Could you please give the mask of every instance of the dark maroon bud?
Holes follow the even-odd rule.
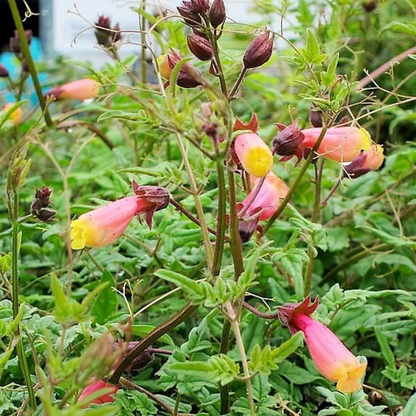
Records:
[[[323,127],[322,112],[315,104],[312,104],[312,106],[309,112],[309,120],[313,127]]]
[[[16,55],[20,55],[21,51],[21,47],[19,35],[17,30],[14,31],[14,36],[10,38],[10,50],[16,54]],[[24,33],[27,41],[29,45],[30,45],[33,36],[31,30],[25,30]]]
[[[370,13],[371,12],[375,10],[378,4],[378,0],[364,0],[362,4],[362,6],[365,11]]]
[[[290,125],[286,127],[281,124],[276,124],[280,131],[278,135],[273,139],[272,144],[272,153],[291,158],[293,156],[297,156],[299,162],[303,156],[303,151],[299,147],[304,141],[305,137],[301,130],[297,126],[298,121],[297,120]],[[286,157],[285,160],[289,160]]]
[[[191,0],[191,10],[198,14],[205,15],[208,11],[210,7],[209,4],[209,0]]]
[[[240,219],[239,224],[239,232],[242,244],[248,242],[251,238],[254,232],[259,228],[258,224],[259,220],[259,216],[258,218],[243,220],[245,219]]]
[[[114,43],[121,40],[121,36],[119,32],[120,28],[118,23],[113,29],[111,26],[111,22],[110,18],[103,15],[100,15],[97,22],[95,23],[96,27],[95,31],[94,31],[98,44],[106,47],[110,47]]]
[[[3,77],[8,77],[9,75],[9,73],[6,67],[0,63],[0,77],[5,78]]]
[[[226,14],[225,5],[223,0],[214,0],[214,1],[211,6],[209,13],[209,17],[212,27],[216,28],[224,23],[226,19]]]
[[[208,61],[212,59],[213,55],[213,49],[211,43],[205,38],[201,36],[193,34],[194,35],[188,35],[187,39],[187,43],[190,50],[196,57],[202,61]]]
[[[274,43],[274,35],[270,36],[269,32],[265,32],[255,37],[246,50],[243,59],[243,63],[245,68],[249,69],[258,67],[262,65],[268,61],[272,55]]]
[[[370,168],[365,166],[367,158],[368,157],[367,152],[363,151],[358,155],[348,165],[344,166],[343,175],[345,177],[354,178],[354,179],[364,175],[372,170]]]
[[[31,214],[39,220],[43,222],[47,222],[53,220],[57,212],[47,207],[51,204],[50,198],[52,191],[50,187],[43,186],[42,189],[37,189],[35,193],[35,198],[32,203],[30,209]]]
[[[155,211],[160,210],[167,207],[170,201],[170,197],[169,193],[165,188],[157,186],[139,186],[136,181],[132,180],[132,186],[133,192],[140,197],[144,198],[150,203],[155,203]]]
[[[185,24],[186,24],[192,27],[193,26],[198,26],[202,23],[202,19],[200,15],[194,12],[188,8],[186,7],[182,7],[178,6],[177,9],[179,13],[184,19]]]

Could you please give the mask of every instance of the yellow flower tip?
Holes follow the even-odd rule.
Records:
[[[362,141],[361,148],[364,150],[368,150],[371,148],[372,142],[371,136],[369,132],[365,129],[364,128],[360,128],[359,131]]]
[[[168,54],[163,54],[165,55],[160,55],[157,59],[159,70],[161,76],[166,79],[169,79],[172,72],[172,69],[170,64]]]
[[[91,221],[90,221],[85,217],[81,216],[80,218],[71,222],[71,248],[75,250],[80,250],[86,247],[99,247],[105,244],[102,240],[103,231],[94,226]]]
[[[362,380],[366,371],[367,363],[363,363],[355,366],[349,369],[346,369],[344,376],[338,380],[337,385],[337,390],[344,393],[352,393],[358,390],[362,387]]]
[[[244,162],[242,161],[243,165],[248,172],[252,175],[256,177],[263,177],[267,175],[271,171],[273,164],[273,156],[269,148],[261,146],[263,147],[253,147],[250,151],[246,153]]]
[[[78,219],[79,220],[73,220],[70,225],[71,229],[71,234],[70,232],[71,240],[71,248],[75,250],[79,250],[83,249],[86,245],[84,234],[85,227],[83,223],[85,223],[83,221]]]

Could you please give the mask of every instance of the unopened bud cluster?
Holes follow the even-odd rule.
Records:
[[[188,1],[183,1],[181,6],[177,7],[178,12],[184,19],[185,24],[192,28],[194,32],[199,32],[203,33],[207,27],[207,21],[209,26],[215,29],[222,25],[225,21],[226,17],[224,0],[216,0],[210,5],[208,0],[190,0]]]
[[[100,15],[97,22],[95,23],[96,27],[94,33],[96,37],[98,44],[107,48],[111,47],[113,45],[117,42],[121,40],[120,29],[118,22],[113,28],[111,25],[111,21],[109,17],[102,15]]]
[[[56,211],[49,208],[51,204],[50,198],[52,193],[52,189],[46,186],[43,186],[42,189],[37,189],[35,194],[35,198],[32,203],[30,208],[31,214],[39,220],[43,222],[48,222],[53,220],[56,214]]]

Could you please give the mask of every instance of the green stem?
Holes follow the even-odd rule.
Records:
[[[229,197],[230,223],[230,245],[233,259],[235,276],[234,277],[236,281],[244,270],[243,262],[242,249],[242,244],[240,235],[239,230],[239,219],[237,211],[236,191],[234,173],[228,170]]]
[[[244,380],[246,384],[247,398],[249,403],[250,411],[251,416],[256,416],[254,401],[253,390],[252,386],[250,373],[248,365],[247,358],[242,337],[241,332],[239,326],[239,318],[236,314],[230,302],[226,306],[226,310],[229,317],[231,321],[231,325],[235,334],[236,342],[240,355],[242,363],[244,375]],[[240,311],[241,314],[241,308]]]
[[[20,246],[19,235],[20,225],[17,220],[13,220],[12,249],[12,297],[13,319],[17,317],[19,310],[19,283],[18,260]],[[19,339],[17,346],[16,346],[19,364],[27,387],[29,398],[30,407],[35,411],[37,406],[32,382],[30,376],[30,372],[25,353],[22,336],[20,323],[17,328]],[[15,194],[14,210],[18,209],[18,196]],[[15,218],[19,217],[15,214]]]
[[[245,77],[248,70],[247,68],[243,66],[235,83],[229,95],[229,100],[232,100],[240,87]]]
[[[146,34],[145,30],[146,20],[144,12],[145,12],[146,4],[146,0],[142,0],[140,9],[142,11],[140,19],[140,23],[141,43],[141,73],[142,83],[145,84],[147,83],[147,70],[146,51],[147,47],[146,46]]]
[[[207,33],[207,37],[208,35],[213,50],[213,54],[215,66],[218,71],[217,75],[219,79],[220,83],[221,91],[225,97],[228,97],[227,85],[219,54],[218,38],[216,35],[216,31],[214,32],[210,30],[208,18],[204,20],[208,28]]]
[[[191,191],[194,199],[195,206],[200,224],[207,260],[207,266],[211,273],[212,272],[213,262],[213,255],[209,236],[209,232],[207,226],[202,205],[198,196],[198,188],[195,181],[192,168],[190,164],[188,156],[185,149],[181,134],[177,133],[178,144],[187,173]]]
[[[220,414],[228,414],[230,411],[230,402],[229,398],[230,386],[229,384],[225,385],[220,385]],[[230,321],[227,319],[224,323],[222,331],[220,349],[220,354],[227,354],[229,350],[230,343],[230,339],[231,325]]]
[[[315,170],[315,193],[313,209],[311,219],[311,221],[315,223],[318,221],[320,212],[321,204],[322,180],[322,175],[324,162],[324,158],[320,158],[314,166]],[[304,295],[305,297],[310,293],[312,279],[314,258],[313,251],[312,247],[308,247],[308,251],[307,253],[309,260],[306,268],[304,284]]]
[[[36,69],[30,51],[29,45],[26,37],[24,31],[23,23],[22,23],[17,5],[15,0],[8,0],[9,6],[13,17],[14,23],[17,29],[19,37],[22,52],[27,64],[29,72],[31,75],[34,86],[44,117],[46,123],[49,127],[53,125],[46,103],[45,99],[43,95],[41,86],[38,78]]]
[[[218,208],[216,238],[214,250],[213,264],[213,268],[212,270],[213,276],[217,276],[220,272],[224,249],[226,226],[226,188],[224,170],[224,166],[223,161],[218,152],[217,153],[216,165],[217,171],[218,193]]]
[[[132,350],[125,356],[108,381],[112,384],[117,384],[121,376],[130,363],[147,348],[162,336],[183,322],[197,310],[197,306],[192,305],[189,301],[179,312],[158,326],[138,343],[134,349]]]
[[[303,177],[312,161],[316,151],[319,147],[324,137],[326,132],[330,125],[329,123],[328,126],[323,126],[320,134],[312,150],[303,164],[293,184],[289,190],[286,196],[281,203],[273,216],[269,220],[263,228],[264,235],[267,232],[286,207],[299,185]]]

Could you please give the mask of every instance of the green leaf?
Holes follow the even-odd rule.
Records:
[[[408,401],[404,408],[398,415],[399,416],[415,416],[416,414],[416,394],[413,394],[409,400]]]
[[[397,367],[395,365],[395,358],[388,341],[383,332],[376,326],[374,329],[376,337],[380,346],[383,356],[387,363],[389,367],[393,368]]]
[[[201,295],[201,288],[199,284],[191,279],[179,273],[168,270],[160,269],[155,272],[156,276],[175,284],[175,285],[179,287],[187,293],[191,295]]]
[[[155,326],[146,324],[142,324],[140,325],[132,325],[131,327],[132,335],[143,338],[146,336],[156,328]],[[158,342],[163,343],[172,347],[172,348],[176,347],[172,339],[168,334],[165,334],[158,338]]]
[[[298,348],[303,345],[303,332],[299,331],[290,338],[289,340],[285,342],[277,348],[272,351],[272,356],[275,361],[279,363],[284,360]]]
[[[93,303],[91,309],[91,313],[94,318],[94,321],[99,324],[104,324],[108,321],[108,317],[112,315],[116,312],[117,306],[117,294],[115,290],[114,291],[116,284],[113,276],[106,268],[103,272],[101,279],[101,283],[106,285],[101,291],[96,298]]]

